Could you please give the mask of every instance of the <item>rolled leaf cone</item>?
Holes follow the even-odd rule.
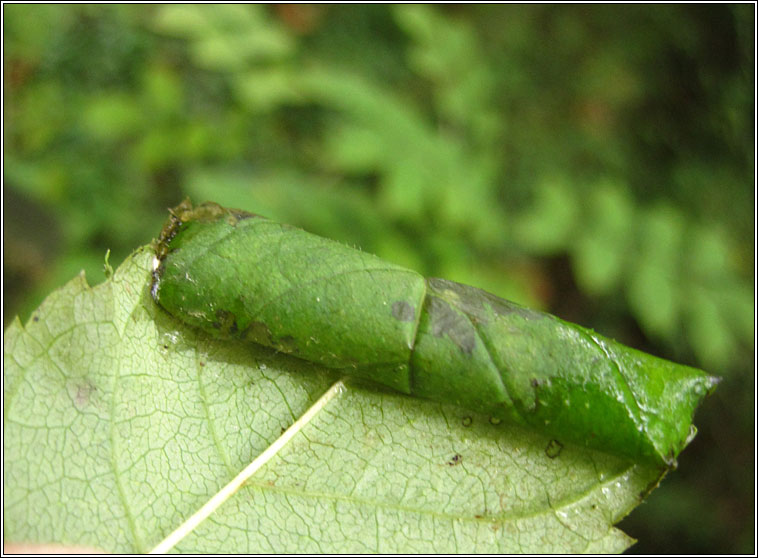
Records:
[[[470,409],[538,430],[564,443],[575,443],[628,458],[670,467],[694,435],[693,412],[719,380],[701,371],[643,353],[546,313],[532,310],[473,287],[422,275],[356,249],[253,214],[206,203],[194,208],[188,200],[173,209],[156,245],[156,261],[151,292],[156,302],[173,316],[216,337],[245,339],[351,375],[367,378],[401,392]]]

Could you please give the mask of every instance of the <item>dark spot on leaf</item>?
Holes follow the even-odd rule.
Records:
[[[459,465],[462,461],[462,457],[461,455],[456,453],[447,464],[451,466]]]
[[[205,363],[201,361],[200,360],[199,364],[201,367],[205,366]]]
[[[510,314],[515,314],[526,320],[536,320],[544,318],[546,314],[526,308],[512,302],[483,291],[487,298],[494,313],[500,316],[506,316]]]
[[[231,335],[237,333],[238,329],[235,314],[229,311],[221,309],[217,309],[215,313],[218,322],[214,322],[214,328],[216,323],[219,323],[219,328],[225,335]]]
[[[32,318],[34,322],[38,322],[39,320],[39,316],[35,316],[37,315],[33,316],[33,318]]]
[[[553,459],[558,457],[562,451],[564,446],[562,443],[557,440],[553,439],[548,444],[545,450],[545,452],[548,458]]]
[[[499,316],[505,316],[514,313],[527,320],[541,319],[547,316],[546,314],[528,309],[510,301],[503,299],[484,290],[447,280],[436,278],[428,278],[427,283],[432,289],[439,292],[452,291],[460,298],[457,306],[478,322],[487,323],[490,311]]]
[[[431,333],[437,337],[447,336],[463,353],[471,354],[475,348],[476,340],[476,333],[470,321],[462,314],[454,309],[447,301],[435,296],[428,296],[428,310],[431,320]]]
[[[462,418],[462,423],[464,427],[468,427],[472,425],[473,420],[471,416],[466,416]]]
[[[78,408],[82,408],[88,405],[92,394],[97,388],[88,383],[78,385],[76,389],[75,400],[76,405]]]
[[[281,351],[287,353],[292,353],[296,354],[298,351],[297,343],[295,338],[289,335],[287,335],[278,339],[276,343],[276,348]]]
[[[273,344],[271,332],[266,324],[262,322],[255,321],[250,323],[244,333],[243,337],[253,342],[264,345],[269,346]]]
[[[407,302],[402,300],[396,301],[392,304],[392,313],[393,317],[399,321],[404,322],[411,322],[415,320],[415,310],[413,306]]]

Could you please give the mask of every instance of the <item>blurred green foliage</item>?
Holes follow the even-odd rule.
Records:
[[[678,553],[751,552],[754,383],[754,5],[497,5],[439,6],[417,5],[3,5],[5,122],[4,209],[4,320],[28,315],[45,295],[84,268],[91,284],[103,278],[104,253],[110,248],[114,264],[158,234],[168,208],[188,195],[254,211],[354,245],[429,275],[465,282],[595,328],[626,343],[727,378],[715,398],[735,397],[741,404],[713,403],[722,413],[705,414],[698,442],[681,457],[694,476],[681,470],[629,521],[640,551],[666,551],[663,533],[678,533],[670,550]],[[688,502],[693,477],[713,487],[710,495]],[[715,482],[725,452],[731,452],[728,481]]]

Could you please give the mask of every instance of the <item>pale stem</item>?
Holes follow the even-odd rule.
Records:
[[[255,459],[222,489],[218,492],[173,532],[149,552],[152,554],[161,554],[169,551],[208,517],[230,497],[251,477],[264,465],[270,460],[307,424],[337,395],[341,393],[345,387],[341,380],[334,384],[299,418],[273,443]]]

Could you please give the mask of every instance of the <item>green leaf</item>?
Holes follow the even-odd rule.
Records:
[[[208,6],[194,5],[171,5],[161,7],[152,22],[153,27],[160,32],[190,39],[190,52],[198,66],[209,69],[233,71],[242,70],[254,63],[280,59],[289,55],[294,47],[292,39],[275,22],[269,20],[262,6],[236,5],[219,5],[212,9]]]
[[[135,252],[105,283],[90,289],[81,275],[49,297],[24,327],[17,320],[6,330],[4,342],[4,540],[94,545],[110,552],[144,552],[152,548],[212,497],[245,466],[263,453],[335,383],[335,374],[265,349],[208,339],[167,316],[152,301],[149,291],[153,252],[147,246]],[[465,411],[356,384],[348,384],[308,420],[290,442],[273,455],[243,487],[177,545],[181,552],[393,552],[619,552],[632,541],[612,526],[658,483],[661,471],[569,445]]]
[[[519,215],[515,223],[514,234],[520,245],[537,253],[548,254],[553,254],[564,248],[571,239],[573,230],[576,226],[579,210],[577,201],[571,190],[571,185],[566,183],[562,178],[549,176],[541,179],[535,186],[533,205],[526,211]]]
[[[639,252],[636,268],[632,269],[628,282],[628,296],[631,307],[644,328],[654,334],[663,337],[671,336],[677,328],[682,302],[680,298],[682,294],[677,284],[679,277],[678,270],[684,253],[683,240],[683,224],[681,215],[672,207],[662,205],[654,208],[641,215],[642,225],[639,229]]]
[[[160,306],[179,319],[215,337],[237,339],[263,345],[354,376],[366,378],[405,393],[489,413],[568,441],[638,460],[648,459],[659,464],[674,465],[678,454],[691,441],[693,412],[718,381],[701,371],[647,355],[548,314],[534,311],[470,286],[440,279],[428,278],[364,252],[254,214],[208,202],[194,208],[187,199],[173,209],[156,247],[157,261],[151,293]]]
[[[493,190],[493,178],[497,160],[489,153],[472,153],[457,135],[439,133],[437,125],[429,120],[422,111],[409,104],[405,98],[352,74],[333,70],[313,69],[296,76],[302,97],[313,99],[341,113],[347,122],[347,131],[336,125],[330,134],[326,157],[334,165],[346,164],[344,171],[354,172],[358,166],[375,166],[380,176],[377,203],[381,210],[409,222],[422,223],[429,215],[458,230],[472,231],[476,239],[501,242],[499,224],[503,217],[498,207]],[[359,140],[359,135],[373,137],[366,146],[371,152],[359,159],[344,147],[345,141]]]
[[[503,117],[491,109],[495,74],[480,51],[478,38],[474,29],[462,21],[451,18],[428,6],[404,4],[394,7],[393,13],[399,25],[409,36],[411,43],[408,53],[408,61],[418,74],[432,81],[435,105],[441,117],[446,121],[464,129],[468,128],[477,140],[490,141],[499,128],[497,122]]]
[[[586,226],[579,233],[573,252],[575,266],[578,282],[589,292],[595,294],[607,294],[617,287],[621,280],[628,257],[628,250],[634,229],[634,205],[625,188],[611,181],[605,181],[596,185],[590,193],[587,200]]]
[[[728,354],[736,350],[734,339],[726,323],[725,316],[720,312],[716,297],[706,290],[700,289],[692,289],[690,296],[689,315],[686,325],[692,339],[695,352],[701,362],[714,366],[718,363],[727,361]]]

